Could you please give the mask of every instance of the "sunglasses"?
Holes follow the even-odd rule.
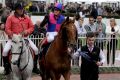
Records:
[[[56,11],[60,11],[60,9],[56,8],[53,9]]]
[[[95,21],[93,20],[88,20],[91,21]]]

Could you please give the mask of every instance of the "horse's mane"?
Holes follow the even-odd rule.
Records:
[[[61,25],[60,32],[64,26],[70,23],[74,23],[74,20],[72,20],[68,18],[64,21],[63,22]]]
[[[59,31],[58,36],[60,36],[61,38],[64,38],[65,41],[68,38],[66,37],[66,31],[65,28],[69,27],[69,24],[72,23],[74,24],[74,20],[69,19],[69,17],[67,17],[65,21],[63,21],[63,23],[61,24],[60,31]],[[76,34],[76,39],[77,39],[77,34]],[[77,29],[76,29],[76,33],[77,33]],[[76,27],[75,27],[76,28]],[[64,36],[64,37],[63,37]]]

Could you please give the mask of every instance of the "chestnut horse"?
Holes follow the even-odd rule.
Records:
[[[76,46],[77,38],[77,31],[75,25],[74,26],[74,21],[69,19],[69,17],[67,17],[67,18],[63,23],[61,26],[60,30],[54,41],[52,42],[49,48],[45,57],[41,59],[43,60],[39,61],[40,65],[40,69],[42,72],[41,74],[42,80],[60,80],[61,75],[63,76],[65,80],[70,80],[71,68],[71,55],[73,52],[73,51]]]

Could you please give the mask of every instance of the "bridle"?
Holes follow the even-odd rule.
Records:
[[[75,38],[76,42],[72,42],[68,39],[67,40],[67,47],[72,49],[70,53],[73,53],[76,48],[77,44],[77,29],[74,30],[76,30],[75,35],[76,33]],[[67,37],[68,38],[68,34],[66,35]],[[75,27],[75,26],[74,25],[74,27]]]
[[[22,45],[20,54],[18,53],[13,53],[10,55],[14,54],[15,55],[19,55],[19,56],[18,60],[12,63],[13,62],[10,62],[14,65],[18,65],[17,66],[21,72],[27,67],[29,62],[30,54],[28,52],[28,61],[26,65],[22,68],[20,68],[20,65],[21,57],[23,54],[23,52],[24,54],[26,50],[23,51],[23,48],[24,44],[22,40]]]

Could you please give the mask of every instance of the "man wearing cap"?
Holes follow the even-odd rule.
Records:
[[[56,3],[54,7],[54,11],[52,12],[48,15],[46,15],[42,22],[40,26],[43,27],[44,27],[45,24],[47,24],[47,29],[46,38],[42,41],[41,46],[42,44],[43,50],[41,54],[40,52],[40,60],[41,58],[43,53],[45,55],[48,48],[50,44],[54,39],[55,37],[58,33],[60,29],[61,24],[62,24],[65,19],[66,18],[62,15],[61,14],[62,9],[63,11],[63,7],[61,3]]]
[[[33,32],[34,28],[33,24],[30,18],[28,18],[30,17],[24,14],[24,10],[22,5],[18,3],[16,3],[14,8],[15,10],[15,12],[8,17],[6,22],[6,26],[5,30],[7,34],[9,37],[9,39],[5,46],[3,50],[3,60],[5,71],[5,75],[9,74],[10,72],[10,65],[8,55],[8,53],[11,48],[11,43],[12,43],[11,39],[13,35],[14,34],[18,34],[22,33],[22,34],[24,37],[25,38]],[[35,64],[36,63],[37,63],[36,57],[37,59],[38,55],[38,49],[34,43],[29,39],[28,39],[30,46],[34,51],[35,52],[34,68],[37,69],[37,64]]]

